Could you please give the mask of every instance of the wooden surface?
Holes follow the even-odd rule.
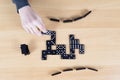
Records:
[[[79,55],[77,49],[76,52],[76,56],[77,54],[76,60],[62,60],[61,61],[60,56],[48,56],[48,60],[46,61],[42,61],[41,58],[41,50],[44,50],[46,46],[45,44],[46,40],[50,39],[50,37],[49,36],[45,36],[39,37],[29,34],[26,33],[22,28],[20,23],[19,16],[16,12],[15,7],[12,3],[11,0],[0,0],[0,80],[55,80],[99,80],[119,80],[120,78],[120,4],[119,6],[120,2],[119,0],[85,0],[87,1],[81,0],[49,0],[51,1],[45,0],[32,0],[30,1],[31,5],[36,12],[41,16],[47,28],[47,29],[54,30],[57,32],[57,44],[66,44],[67,48],[67,53],[69,53],[68,47],[69,45],[69,40],[68,35],[71,34],[75,34],[75,38],[80,39],[81,43],[86,45],[86,51],[84,55]],[[57,17],[68,18],[72,16],[81,15],[81,14],[84,9],[88,9],[93,11],[90,15],[83,19],[72,23],[63,24],[65,23],[56,23],[50,21],[46,18],[52,16]],[[60,71],[65,68],[73,67],[77,67],[75,66],[88,66],[93,67],[99,70],[98,72],[88,71],[90,70],[76,72],[76,71],[71,72],[67,73],[67,72],[57,76],[53,77],[50,76],[50,74],[56,71]],[[28,44],[30,49],[31,53],[29,56],[25,56],[21,54],[20,48],[20,44],[21,44],[24,43]]]

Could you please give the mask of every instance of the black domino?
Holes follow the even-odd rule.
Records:
[[[51,42],[54,44],[56,44],[56,33],[55,35],[51,35]]]
[[[46,51],[43,50],[42,53],[42,60],[47,60],[47,55]]]
[[[59,54],[66,54],[66,45],[62,45],[64,44],[60,45],[56,45],[56,53]]]
[[[55,31],[51,31],[51,35],[56,35],[56,32]]]
[[[72,45],[73,44],[74,36],[72,33],[70,36],[69,34],[69,44]]]
[[[31,54],[30,53],[28,46],[29,45],[23,44],[21,44],[21,48],[20,46],[22,54],[27,55]]]
[[[64,20],[63,23],[66,23],[73,22],[73,20]]]
[[[85,15],[82,16],[85,17],[89,15],[92,11],[88,11]]]
[[[80,54],[84,54],[85,52],[85,45],[84,44],[80,44],[79,50],[80,52]]]
[[[74,70],[71,68],[67,68],[69,69],[64,69],[63,72],[72,71]]]
[[[74,54],[75,53],[75,49],[71,48],[70,50],[70,54]]]
[[[56,32],[55,31],[51,31],[51,41],[55,46],[56,42]]]
[[[69,59],[69,54],[62,54],[61,57],[61,59]]]
[[[87,69],[94,71],[96,71],[97,73],[98,70],[94,68],[88,67]]]
[[[85,17],[83,16],[81,16],[76,18],[72,21],[76,21],[81,19]]]
[[[74,54],[70,54],[69,57],[69,59],[76,59],[76,56]]]
[[[51,18],[50,17],[50,21],[59,22],[61,21],[59,19]]]
[[[78,17],[73,19],[73,21],[76,21],[81,19],[84,18],[89,15],[92,11],[88,11],[87,13],[82,16]]]
[[[48,50],[46,51],[47,55],[56,55],[56,50]]]
[[[61,74],[61,72],[56,72],[52,74],[50,75],[53,76]]]
[[[46,35],[51,35],[51,32],[53,32],[49,30],[48,29],[46,33],[42,32],[41,33],[41,34]]]
[[[85,70],[87,68],[83,67],[80,67],[76,68],[76,70]]]
[[[51,46],[56,44],[52,41],[50,40],[47,40],[46,43],[47,46]]]
[[[46,35],[56,35],[56,32],[55,31],[47,30],[47,32],[41,32],[41,34]]]
[[[46,42],[47,47],[46,45],[46,49],[48,50],[51,50],[52,46],[53,45],[55,44],[48,40]]]

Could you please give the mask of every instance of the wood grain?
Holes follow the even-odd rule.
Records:
[[[44,36],[38,37],[34,35],[28,34],[22,29],[20,21],[19,16],[16,12],[15,7],[12,3],[11,0],[0,0],[0,80],[55,80],[71,80],[75,79],[88,80],[119,80],[120,78],[120,14],[120,1],[118,0],[103,0],[99,1],[95,0],[86,0],[88,1],[80,0],[50,0],[52,1],[44,0],[30,0],[31,5],[34,10],[41,16],[47,28],[47,29],[54,30],[57,32],[57,44],[66,44],[67,48],[67,53],[69,53],[69,42],[68,38],[69,34],[74,34],[76,39],[80,39],[80,42],[86,46],[86,51],[84,55],[82,55],[78,54],[78,50],[76,50],[76,54],[77,58],[76,60],[62,60],[61,61],[60,56],[48,56],[48,60],[46,61],[42,61],[41,58],[41,50],[44,50],[46,46],[46,40],[50,39],[50,37],[48,36]],[[52,22],[48,20],[48,16],[49,17],[70,18],[69,17],[81,15],[83,10],[86,10],[84,9],[89,9],[93,11],[90,15],[83,19],[72,23],[67,23],[65,24],[61,22],[59,23]],[[87,70],[85,71],[75,71],[75,70],[68,73],[64,73],[60,75],[54,77],[49,75],[52,73],[56,71],[60,71],[64,68],[70,67],[76,67],[79,66],[86,66],[93,67],[99,70],[98,72],[91,71]],[[21,44],[24,43],[28,44],[31,52],[31,55],[27,56],[22,55],[20,51],[20,44]]]

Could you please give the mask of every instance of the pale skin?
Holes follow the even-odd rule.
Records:
[[[42,20],[37,13],[35,13],[33,9],[29,6],[25,6],[19,9],[19,14],[22,26],[26,32],[37,35],[37,36],[41,36],[41,34],[42,36],[41,31],[43,32],[47,32],[47,31],[44,24]]]

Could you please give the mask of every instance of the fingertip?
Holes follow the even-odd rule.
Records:
[[[47,29],[44,27],[39,27],[40,30],[45,33],[47,32]]]
[[[43,32],[47,32],[46,27],[45,29],[45,25],[44,27],[40,22],[34,22],[34,26],[35,24],[39,29],[40,30]]]

